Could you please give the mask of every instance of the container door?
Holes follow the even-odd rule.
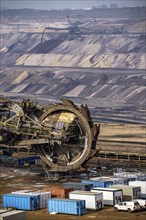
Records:
[[[85,201],[79,201],[76,203],[76,207],[77,213],[75,214],[80,215],[85,214]]]
[[[102,209],[103,207],[103,202],[100,198],[99,203],[99,209]]]
[[[40,209],[40,195],[36,196],[36,204],[35,209]]]
[[[95,197],[95,204],[96,208],[95,206],[96,210],[101,210],[103,206],[103,202],[101,198],[99,197]]]
[[[141,192],[140,188],[133,188],[133,199],[137,199],[141,197]]]
[[[100,210],[100,205],[99,200],[96,200],[96,210]]]
[[[34,210],[40,209],[40,195],[35,195],[31,197],[33,198],[32,205],[34,206],[30,207]]]
[[[76,206],[75,204],[76,208],[76,213],[77,215],[81,215],[81,207],[82,209],[80,202],[76,202]]]
[[[120,190],[119,192],[117,192],[113,193],[114,202],[113,200],[114,204],[113,202],[114,206],[116,204],[120,204],[122,201],[122,195]]]
[[[34,197],[30,197],[30,210],[34,210],[35,205],[34,201]]]

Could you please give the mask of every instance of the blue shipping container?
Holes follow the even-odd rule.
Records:
[[[86,211],[85,206],[85,200],[81,200],[67,199],[62,199],[52,198],[54,199],[49,199],[48,202],[48,212],[53,212],[65,214],[81,215],[85,214]]]
[[[82,183],[91,184],[93,184],[93,187],[101,187],[106,188],[110,185],[113,185],[113,181],[107,181],[109,180],[105,181],[100,181],[96,180],[98,181],[92,180],[82,180]]]
[[[37,196],[35,195],[26,195],[10,194],[3,194],[2,197],[2,207],[5,208],[11,207],[14,208],[21,210],[36,210],[40,208],[40,199],[38,195]]]

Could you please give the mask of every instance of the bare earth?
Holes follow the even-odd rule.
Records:
[[[101,132],[99,138],[98,147],[102,147],[102,150],[107,149],[120,151],[137,152],[139,149],[139,152],[145,152],[146,127],[142,125],[131,125],[109,124],[101,124]],[[50,185],[59,185],[62,183],[54,182],[49,182],[45,181],[44,174],[42,176],[40,173],[40,168],[31,169],[31,167],[27,168],[22,168],[14,167],[9,164],[5,165],[6,164],[2,163],[0,165],[1,180],[0,185],[0,194],[9,193],[13,191],[24,189],[42,189]],[[113,207],[105,207],[104,209],[98,212],[92,211],[87,211],[87,214],[82,216],[66,215],[59,214],[54,216],[50,215],[46,209],[34,211],[26,211],[27,220],[40,220],[55,219],[53,220],[61,219],[59,220],[66,219],[70,220],[81,219],[90,219],[111,220],[109,219],[118,220],[126,219],[131,220],[146,220],[146,211],[135,213],[130,214],[126,212],[115,212]],[[0,205],[2,202],[0,196]],[[141,170],[141,168],[138,169]]]
[[[145,125],[119,124],[101,124],[101,128],[99,138],[98,147],[105,151],[123,152],[136,153],[146,154],[146,127]]]

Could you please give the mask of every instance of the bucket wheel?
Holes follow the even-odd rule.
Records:
[[[42,145],[38,147],[38,152],[42,161],[49,167],[50,171],[59,172],[65,172],[78,169],[85,161],[89,159],[91,154],[93,155],[93,149],[96,153],[96,146],[92,146],[96,138],[93,131],[93,124],[90,116],[88,110],[83,106],[79,108],[73,102],[66,100],[60,104],[56,104],[50,107],[41,117],[42,125],[46,127],[51,128],[51,138],[48,139],[48,143]]]

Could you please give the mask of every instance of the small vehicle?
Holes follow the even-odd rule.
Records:
[[[114,207],[115,211],[128,211],[129,213],[133,212],[138,211],[141,209],[140,205],[137,200],[133,201],[125,201],[121,203],[115,205]]]
[[[146,210],[146,200],[144,199],[137,199],[136,201],[138,202],[141,208],[141,209]],[[134,199],[134,201],[135,201],[135,200]]]

